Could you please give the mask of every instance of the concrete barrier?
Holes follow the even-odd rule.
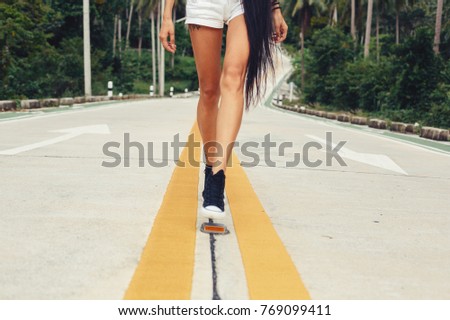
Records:
[[[74,104],[74,99],[72,98],[64,98],[60,99],[60,105],[64,106],[68,106],[69,104],[69,106]]]
[[[74,103],[77,104],[82,104],[86,102],[86,98],[83,96],[79,96],[81,97],[75,97],[74,99]]]
[[[88,96],[90,97],[86,97],[86,103],[90,103],[99,102],[101,101],[101,97],[99,96]]]
[[[332,112],[329,112],[326,114],[326,118],[329,119],[333,120],[337,120],[338,115],[337,114]]]
[[[341,122],[350,122],[350,116],[345,114],[340,114],[337,116],[337,120]]]
[[[420,136],[428,139],[444,141],[448,141],[449,139],[449,130],[439,129],[440,128],[426,127],[422,127],[421,129]]]
[[[0,101],[0,111],[6,111],[15,110],[17,109],[17,105],[15,101],[9,100],[3,100],[5,101]]]
[[[89,102],[101,102],[115,100],[147,99],[151,99],[148,95],[140,94],[130,94],[132,95],[116,96],[112,97],[104,96],[94,96],[87,98],[81,96],[73,98],[65,98],[57,99],[53,98],[37,100],[38,99],[32,99],[22,100],[18,102],[11,100],[4,100],[0,101],[0,112],[6,111],[15,110],[19,107],[23,109],[34,109],[44,107],[70,106],[74,104],[81,104]]]
[[[441,128],[440,139],[442,141],[449,141],[450,139],[450,131],[448,130],[442,130]]]
[[[399,122],[392,122],[390,127],[390,131],[404,133],[406,133],[406,124]]]
[[[367,125],[367,118],[363,117],[356,116],[352,117],[350,121],[352,124],[363,125]]]
[[[387,129],[387,122],[383,120],[377,119],[370,119],[369,122],[369,127],[379,129]]]
[[[20,104],[22,109],[33,109],[40,108],[41,106],[41,104],[39,100],[21,100]]]
[[[414,124],[406,124],[405,131],[405,132],[410,133],[414,133],[415,129],[415,128]]]
[[[50,107],[58,107],[59,105],[59,100],[57,99],[44,99],[42,100],[41,101],[41,107],[45,108]]]
[[[305,113],[309,115],[313,115],[314,114],[314,110],[312,109],[306,108],[305,111]]]

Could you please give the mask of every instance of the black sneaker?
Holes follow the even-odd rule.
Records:
[[[207,177],[205,185],[204,196],[204,200],[203,205],[201,211],[202,215],[206,218],[213,219],[221,219],[225,218],[224,203],[225,174],[223,170],[221,170],[215,174],[211,174]]]
[[[202,194],[203,200],[205,196],[205,193],[206,181],[209,176],[212,175],[212,166],[206,165],[204,171],[205,176],[203,189]]]

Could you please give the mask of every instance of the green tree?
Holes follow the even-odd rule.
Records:
[[[312,36],[308,52],[309,57],[307,60],[306,70],[305,97],[308,102],[318,102],[329,105],[333,102],[333,88],[334,84],[331,75],[335,73],[339,73],[343,68],[346,62],[352,61],[354,56],[352,41],[351,37],[345,34],[341,30],[334,28],[327,27],[315,32]],[[300,74],[301,66],[296,65],[296,74]],[[293,79],[298,85],[298,77]]]
[[[53,28],[58,24],[58,18],[52,21],[50,17],[53,13],[50,8],[41,1],[26,2],[4,1],[0,6],[0,53],[1,67],[0,80],[1,82],[0,99],[4,99],[25,96],[46,94],[45,83],[44,79],[49,78],[49,71],[55,69],[55,62],[50,59],[56,54],[55,50],[49,45],[48,40],[51,37]],[[45,65],[44,69],[39,67],[39,60],[42,59],[41,65]],[[38,68],[38,70],[32,70],[32,68]]]
[[[367,10],[366,29],[365,38],[364,53],[364,57],[368,58],[370,51],[371,29],[372,25],[373,7],[373,0],[368,0]]]
[[[441,35],[442,23],[443,2],[443,0],[437,0],[436,19],[435,33],[434,44],[434,50],[436,54],[439,54],[439,48]]]
[[[400,42],[400,20],[399,15],[400,17],[400,12],[405,8],[408,2],[408,0],[392,0],[394,3],[395,10],[396,26],[396,44],[399,44]]]
[[[404,43],[400,45],[396,52],[396,67],[397,81],[391,92],[396,107],[404,110],[409,109],[419,113],[424,113],[428,112],[431,105],[430,96],[436,90],[441,78],[440,63],[433,51],[433,35],[430,28],[421,28],[417,30],[415,35],[406,39]]]
[[[311,18],[314,12],[322,12],[326,10],[326,5],[324,0],[296,0],[292,9],[292,15],[293,17],[297,16],[300,21],[301,25],[301,33],[300,31],[302,65],[301,78],[301,87],[303,92],[305,85],[305,77],[304,58],[305,44],[304,46],[305,37],[311,24]]]

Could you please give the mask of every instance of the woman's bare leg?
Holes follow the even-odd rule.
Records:
[[[230,22],[228,27],[226,53],[225,54],[223,70],[221,77],[220,86],[221,99],[217,119],[216,142],[222,146],[222,154],[218,153],[213,160],[214,164],[213,171],[214,174],[222,169],[226,171],[227,162],[229,158],[241,124],[244,105],[244,89],[246,70],[250,49],[245,20],[243,15],[239,15]]]
[[[197,109],[197,121],[202,138],[204,144],[216,141],[216,125],[220,95],[221,56],[222,40],[222,29],[208,27],[196,25],[189,25],[190,34],[200,86],[200,97]],[[206,158],[206,164],[212,165],[212,159],[209,150],[204,150]]]

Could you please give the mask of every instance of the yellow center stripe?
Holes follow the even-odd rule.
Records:
[[[250,298],[258,300],[266,300],[311,299],[292,260],[272,224],[250,183],[234,151],[232,158],[232,166],[227,168],[226,179],[226,192],[244,265]]]
[[[175,300],[190,299],[191,294],[194,262],[196,231],[198,185],[199,173],[199,167],[188,161],[193,158],[196,162],[200,162],[200,147],[190,148],[184,147],[178,162],[185,162],[185,167],[177,166],[174,170],[161,205],[139,263],[128,289],[125,294],[125,299],[142,300]],[[190,132],[194,134],[194,141],[198,143],[201,139],[196,122]]]
[[[179,161],[185,163],[185,167],[178,166],[175,168],[140,261],[124,299],[154,299],[158,300],[171,299],[175,300],[190,299],[192,287],[195,249],[199,167],[190,163],[189,159],[199,162],[201,148],[184,148]],[[311,299],[294,264],[254,191],[234,151],[232,157],[232,166],[227,169],[226,193],[232,215],[246,274],[248,288],[251,299]],[[201,138],[196,122],[191,130],[195,142],[200,142]]]

